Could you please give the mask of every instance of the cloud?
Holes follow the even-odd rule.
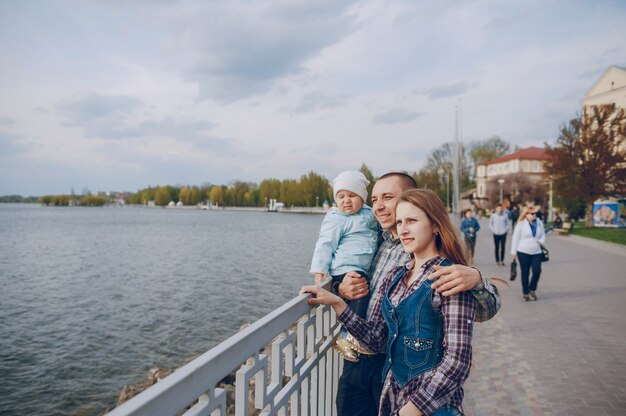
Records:
[[[422,113],[413,111],[409,111],[405,109],[399,108],[395,108],[388,111],[379,114],[374,117],[374,124],[389,124],[408,123],[418,118]]]
[[[15,122],[13,119],[6,117],[0,117],[0,126],[11,126],[15,124]]]
[[[463,81],[459,82],[438,86],[428,89],[424,90],[421,94],[425,95],[432,100],[463,95],[471,89],[479,85],[479,82],[474,82]]]
[[[194,16],[185,15],[180,31],[180,43],[189,45],[195,58],[184,70],[186,80],[199,83],[200,99],[213,99],[218,101],[231,102],[268,91],[279,78],[299,73],[304,70],[306,62],[326,48],[339,42],[355,29],[354,15],[349,14],[350,1],[338,3],[333,1],[293,3],[287,1],[274,3],[262,2],[229,2],[202,10],[194,10]]]
[[[107,96],[93,93],[81,98],[68,100],[58,105],[57,108],[66,116],[67,120],[63,125],[83,128],[86,137],[108,139],[116,139],[130,137],[138,135],[137,133],[125,128],[132,112],[144,106],[137,99],[127,96]]]
[[[303,95],[300,101],[291,111],[294,113],[306,113],[326,109],[340,107],[346,104],[348,100],[349,95],[329,95],[319,91],[318,91]]]
[[[6,132],[0,131],[0,157],[9,156],[13,156],[24,152],[28,148],[19,142],[19,136]]]

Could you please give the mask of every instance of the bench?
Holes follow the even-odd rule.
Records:
[[[570,230],[573,228],[572,223],[568,222],[564,222],[562,226],[562,228],[555,228],[551,231],[553,231],[559,235],[569,235]]]

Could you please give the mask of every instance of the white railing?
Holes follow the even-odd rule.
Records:
[[[306,301],[310,295],[300,295],[192,361],[145,391],[110,412],[106,416],[120,416],[227,415],[245,416],[254,415],[336,415],[335,400],[338,380],[343,363],[338,353],[331,347],[334,337],[340,329],[331,307],[311,307]],[[234,393],[217,385],[235,370]]]

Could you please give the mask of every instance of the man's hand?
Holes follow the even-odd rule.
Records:
[[[366,280],[361,275],[356,272],[349,272],[344,276],[343,280],[338,287],[338,291],[339,295],[343,298],[351,301],[359,299],[365,297],[369,292],[368,284]]]
[[[457,265],[445,266],[441,266],[435,265],[434,268],[437,271],[428,277],[432,280],[438,279],[430,286],[445,296],[452,296],[464,291],[473,289],[481,280],[481,276],[477,269],[466,266],[455,264]]]
[[[423,416],[423,413],[410,401],[408,401],[400,410],[398,414],[400,416]]]

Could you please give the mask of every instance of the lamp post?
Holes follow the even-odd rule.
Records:
[[[319,196],[316,196],[316,209],[319,205]]]
[[[449,182],[450,176],[448,171],[446,168],[445,170],[443,166],[438,169],[437,173],[438,173],[440,177],[442,182],[443,182],[443,176],[445,172],[446,182],[446,199],[445,203],[446,209],[448,212],[450,211],[449,206]]]
[[[502,204],[503,200],[503,185],[505,182],[506,181],[502,178],[501,178],[496,182],[498,182],[500,189],[500,204]]]

